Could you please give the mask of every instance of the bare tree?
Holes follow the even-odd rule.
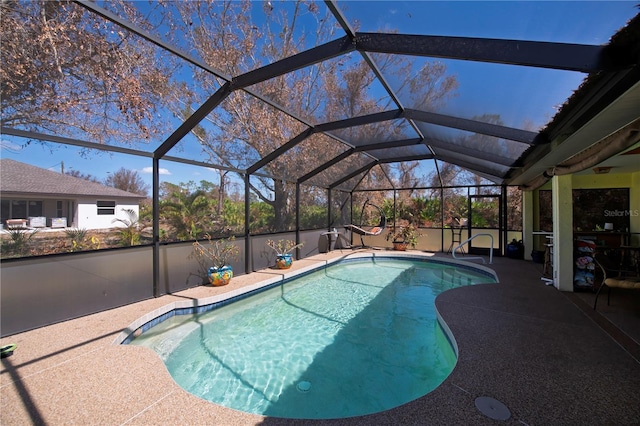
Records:
[[[166,135],[171,116],[182,118],[190,114],[189,106],[201,104],[224,83],[204,70],[191,70],[197,91],[187,82],[178,84],[170,78],[179,67],[174,57],[135,35],[71,2],[27,1],[4,1],[0,3],[2,18],[2,125],[82,137],[103,143],[142,144],[160,135]],[[154,34],[168,34],[169,40],[229,76],[236,76],[334,39],[339,28],[331,14],[321,15],[319,6],[313,1],[302,0],[264,4],[261,16],[255,17],[254,3],[247,0],[215,2],[196,1],[162,2],[152,5],[153,11],[141,15],[134,2],[116,0],[104,6]],[[385,93],[377,93],[371,89],[376,77],[356,51],[256,84],[252,89],[310,122],[319,123],[395,108]],[[207,162],[245,169],[307,129],[304,124],[239,89],[225,99],[194,132]],[[274,208],[274,230],[290,229],[295,204],[292,200],[295,188],[291,181],[344,151],[346,147],[327,136],[313,135],[296,148],[268,163],[262,171],[272,178],[257,177],[250,182],[255,195]],[[411,98],[411,106],[429,109],[444,101],[456,88],[455,77],[447,76],[445,66],[434,61],[414,70],[410,61],[399,55],[383,55],[376,58],[382,72],[405,81],[397,90]],[[396,120],[341,130],[341,139],[362,142],[375,142],[403,136],[403,125]],[[353,155],[336,167],[336,174],[363,165],[362,156]],[[371,182],[385,177],[377,170],[372,172]],[[220,190],[223,195],[225,175],[221,173]]]
[[[86,174],[76,170],[71,169],[66,171],[65,172],[64,174],[89,181],[97,183],[100,183],[100,180],[96,177],[90,174]]]
[[[108,186],[147,197],[150,187],[142,178],[136,170],[128,170],[123,167],[116,171],[117,172],[110,173],[108,177],[104,179],[104,184]]]
[[[181,21],[173,24],[185,33],[202,59],[231,76],[236,76],[258,67],[298,53],[310,45],[319,45],[335,38],[336,24],[331,16],[320,16],[318,7],[313,1],[275,2],[263,9],[263,15],[252,21],[251,2],[227,1],[213,5],[195,1],[176,3]],[[252,88],[272,101],[313,122],[319,123],[367,114],[389,108],[389,100],[382,94],[375,95],[370,88],[376,77],[357,53],[330,60],[259,83]],[[304,125],[244,92],[233,92],[208,118],[206,138],[199,138],[204,151],[221,164],[238,167],[246,167],[264,157],[305,130]],[[264,169],[273,179],[257,178],[259,183],[251,182],[253,192],[262,200],[275,208],[275,230],[287,230],[295,203],[291,201],[295,186],[290,181],[342,152],[345,148],[331,138],[315,136],[303,142],[301,146],[271,161]],[[422,67],[406,85],[413,94],[416,104],[434,104],[444,100],[456,86],[455,78],[446,75],[444,65]],[[383,140],[382,135],[388,138],[402,137],[402,126],[396,122],[391,121],[340,131],[342,139],[374,142]],[[402,75],[410,66],[406,59],[388,54],[382,64],[385,71]],[[202,87],[211,88],[203,93],[212,93],[222,82],[218,81],[212,88],[210,76],[200,75]],[[338,166],[345,170],[356,168],[359,156],[352,156]],[[304,23],[314,22],[311,32],[304,27]]]
[[[163,121],[154,120],[153,115],[159,100],[166,92],[171,61],[160,58],[148,43],[75,4],[67,1],[18,1],[2,0],[0,6],[2,40],[0,77],[1,85],[2,125],[84,138],[102,143],[132,144],[147,141],[163,129]]]

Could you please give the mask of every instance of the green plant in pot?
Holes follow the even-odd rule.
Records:
[[[418,238],[422,235],[416,226],[410,223],[407,224],[399,225],[390,228],[390,229],[386,235],[386,241],[392,241],[395,250],[399,250],[403,251],[407,249],[407,247],[415,248],[418,242]]]
[[[193,244],[193,253],[199,264],[201,269],[207,277],[210,283],[214,286],[220,286],[227,285],[233,276],[233,270],[230,264],[231,260],[237,260],[239,253],[239,248],[235,243],[235,237],[224,238],[213,240],[209,234],[205,234],[206,244],[196,241]]]
[[[291,240],[280,239],[276,241],[274,240],[267,240],[266,245],[275,251],[276,255],[276,260],[275,269],[289,269],[292,265],[293,261],[293,257],[291,253],[294,249],[298,248],[303,246],[303,243],[297,244]]]

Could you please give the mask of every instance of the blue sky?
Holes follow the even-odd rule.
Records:
[[[374,1],[342,1],[338,3],[348,20],[360,22],[360,31],[375,31],[387,28],[396,28],[401,33],[533,40],[593,44],[604,44],[613,33],[638,12],[637,1],[620,1],[586,2],[566,1],[508,2],[504,1],[488,2]],[[469,63],[462,61],[445,61],[450,72],[456,75],[460,84],[459,96],[451,100],[443,112],[466,116],[487,112],[500,114],[507,126],[522,127],[532,123],[536,128],[547,122],[553,115],[558,107],[582,81],[584,74],[560,71],[533,69],[492,64]],[[60,170],[63,162],[66,170],[72,169],[103,179],[121,167],[137,171],[151,185],[151,159],[118,154],[102,154],[83,158],[76,147],[52,145],[43,146],[35,142],[23,147],[26,140],[3,136],[0,157],[21,161],[52,170]],[[217,181],[217,174],[209,169],[162,161],[161,178],[175,183],[204,180]],[[262,7],[262,2],[256,2],[254,14]],[[274,0],[274,7],[289,6]],[[532,122],[524,122],[523,117]]]

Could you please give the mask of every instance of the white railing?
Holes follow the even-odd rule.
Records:
[[[456,251],[475,238],[481,236],[486,236],[490,237],[491,241],[491,245],[489,255],[490,259],[489,264],[492,264],[493,256],[493,236],[488,233],[482,233],[474,235],[458,245],[452,251],[452,256],[454,259],[458,259],[456,256]],[[478,256],[476,257],[465,257],[465,260],[480,259],[486,264],[486,260],[482,257]]]

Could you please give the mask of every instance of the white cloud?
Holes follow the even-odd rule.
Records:
[[[162,175],[171,175],[171,174],[168,169],[164,168],[159,168],[159,174]],[[153,172],[153,168],[151,167],[144,167],[142,170],[143,173],[147,173],[151,174]]]
[[[0,147],[1,149],[5,149],[12,152],[19,152],[21,151],[23,147],[8,140],[4,139],[0,139]]]

